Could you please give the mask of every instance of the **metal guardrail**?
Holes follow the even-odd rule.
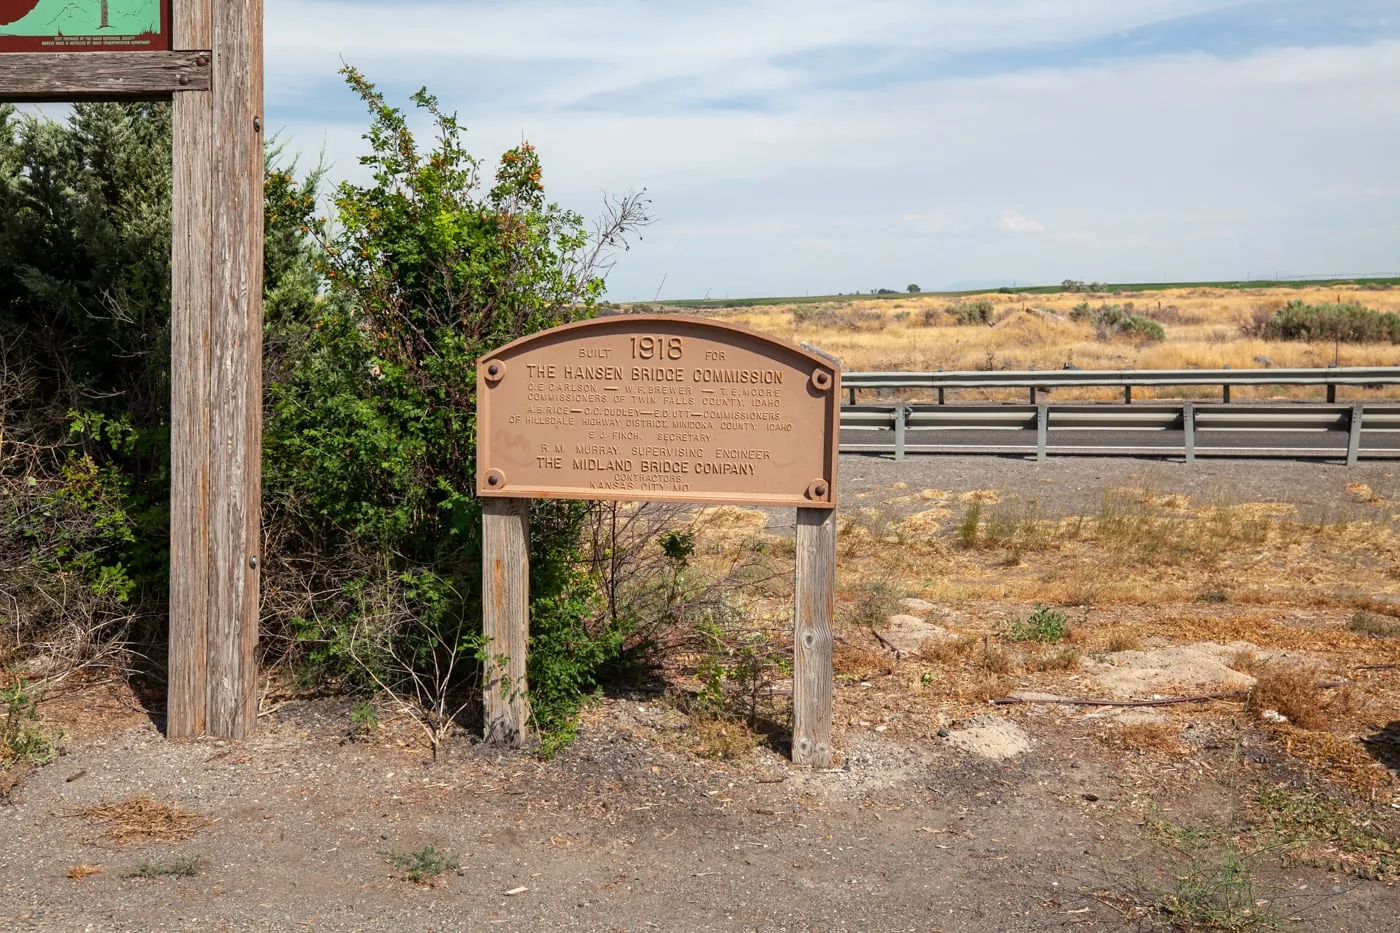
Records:
[[[1184,386],[1203,385],[1221,387],[1223,402],[1230,402],[1230,387],[1249,385],[1314,385],[1327,387],[1327,403],[1335,403],[1337,386],[1371,386],[1400,385],[1400,367],[1331,367],[1284,369],[1097,370],[906,372],[851,372],[842,374],[842,387],[849,392],[848,404],[856,405],[859,390],[936,389],[940,405],[945,403],[947,390],[974,388],[1027,388],[1032,405],[1038,402],[1037,393],[1048,389],[1074,387],[1123,387],[1125,402],[1131,403],[1133,387]]]
[[[988,449],[986,445],[908,445],[907,431],[1036,431],[1036,445],[995,445],[997,451],[1035,452],[1037,459],[1046,459],[1053,431],[1129,432],[1183,431],[1182,447],[1056,445],[1061,451],[1098,450],[1134,454],[1180,453],[1190,463],[1199,455],[1245,455],[1276,450],[1244,447],[1201,447],[1195,442],[1202,432],[1346,432],[1347,447],[1291,449],[1310,456],[1345,455],[1347,465],[1354,465],[1362,455],[1400,455],[1400,450],[1366,450],[1362,436],[1372,432],[1400,432],[1400,404],[1361,402],[1343,405],[1292,403],[1229,405],[1222,403],[1151,403],[1128,406],[1112,404],[1018,404],[942,405],[900,402],[890,404],[842,406],[840,424],[842,432],[891,432],[895,459],[903,459],[910,450],[975,451]],[[843,443],[841,449],[853,452],[877,446]]]

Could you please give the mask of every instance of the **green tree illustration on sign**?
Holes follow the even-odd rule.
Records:
[[[102,34],[135,35],[160,32],[161,0],[0,0],[0,35],[19,36],[55,36],[78,37]]]

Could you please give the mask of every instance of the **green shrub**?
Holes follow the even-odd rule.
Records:
[[[957,526],[958,535],[963,547],[971,549],[978,545],[978,538],[981,525],[982,509],[981,503],[977,501],[972,501],[968,505],[965,515]]]
[[[990,324],[995,308],[991,300],[985,297],[968,300],[960,300],[951,303],[945,308],[945,312],[953,316],[957,324],[963,325],[984,324]]]
[[[1005,635],[1009,641],[1051,643],[1063,640],[1069,633],[1068,616],[1064,613],[1037,603],[1034,610],[1024,619],[1012,619],[1005,627]]]
[[[460,866],[460,861],[457,857],[439,850],[434,846],[429,845],[410,853],[405,853],[389,850],[381,851],[381,855],[408,880],[416,884],[424,884],[430,882],[445,872],[457,870]]]
[[[122,669],[163,654],[169,557],[171,130],[168,104],[78,104],[63,122],[0,107],[0,404],[7,444],[0,462],[0,600],[16,617],[0,631],[0,662],[45,652],[53,669],[80,664],[112,664]],[[275,144],[268,151],[264,293],[270,322],[293,304],[313,305],[319,288],[301,215],[315,206],[314,177],[300,186],[277,163]],[[270,359],[282,352],[275,339],[269,342]]]
[[[323,248],[324,300],[285,321],[287,363],[270,383],[264,459],[269,524],[288,557],[325,570],[310,591],[333,594],[295,614],[293,632],[320,676],[367,680],[433,709],[430,732],[440,736],[477,683],[477,666],[454,662],[490,649],[481,643],[481,505],[475,494],[476,358],[523,335],[590,316],[603,287],[582,218],[545,200],[537,152],[527,142],[504,153],[492,174],[463,148],[461,125],[424,90],[411,99],[436,125],[433,146],[421,150],[405,115],[351,67],[345,80],[369,109],[370,184],[343,183],[334,191],[335,226],[321,219],[309,225]],[[622,650],[625,634],[600,608],[593,579],[582,565],[579,542],[588,507],[583,503],[540,500],[531,508],[529,695],[537,727],[546,737],[568,733],[575,709]],[[599,246],[615,245],[642,216],[643,200],[625,198]]]
[[[1114,305],[1102,305],[1088,316],[1100,340],[1106,340],[1116,336],[1123,336],[1138,341],[1159,341],[1165,339],[1165,332],[1161,325],[1147,317],[1133,313],[1132,304],[1126,306]]]
[[[1268,339],[1308,341],[1319,340],[1358,343],[1400,343],[1400,316],[1392,312],[1377,312],[1356,303],[1324,303],[1311,306],[1298,299],[1290,302],[1262,324],[1262,335]]]
[[[21,681],[0,690],[0,712],[4,718],[0,722],[0,770],[12,763],[24,766],[37,766],[50,763],[57,757],[59,750],[58,737],[37,724],[36,698],[28,691],[25,683]]]

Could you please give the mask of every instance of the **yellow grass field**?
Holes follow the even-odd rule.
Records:
[[[1249,336],[1255,322],[1295,299],[1310,303],[1355,302],[1373,310],[1400,312],[1400,288],[1339,286],[1322,288],[1265,288],[1244,290],[1196,288],[1127,293],[1028,295],[989,294],[958,299],[916,295],[895,299],[852,299],[827,303],[705,309],[706,316],[741,323],[795,342],[808,342],[840,358],[847,371],[1053,370],[1070,365],[1083,369],[1261,368],[1266,360],[1274,368],[1400,365],[1400,345],[1272,341]],[[1093,307],[1118,303],[1161,324],[1167,337],[1161,342],[1137,343],[1127,338],[1098,339],[1091,323],[1070,321],[1070,309],[1086,300]],[[958,325],[948,307],[982,298],[994,305],[991,325]],[[1320,389],[1265,387],[1237,390],[1238,397],[1305,397],[1320,395]],[[1209,397],[1213,390],[1165,389],[1138,391],[1141,398]],[[1111,397],[1111,390],[1057,390],[1059,398]],[[1368,397],[1384,394],[1374,390],[1342,389],[1344,397]],[[959,393],[959,399],[987,398],[987,393]]]

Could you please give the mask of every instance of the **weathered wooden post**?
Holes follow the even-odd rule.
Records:
[[[520,745],[530,736],[530,713],[526,689],[526,668],[529,632],[528,615],[529,582],[528,563],[528,529],[530,500],[515,498],[483,499],[483,619],[487,658],[484,694],[486,740],[497,744]]]
[[[792,758],[794,763],[824,767],[831,765],[831,732],[834,691],[833,653],[834,580],[836,545],[836,510],[799,508],[797,512],[795,585],[793,707],[793,731]]]
[[[258,567],[260,536],[262,262],[263,235],[262,0],[124,0],[121,23],[138,25],[132,35],[114,35],[102,20],[107,4],[65,10],[62,30],[30,14],[0,28],[0,101],[172,100],[173,104],[172,255],[172,489],[168,733],[172,738],[209,734],[234,739],[248,733],[256,718],[255,655],[258,627]]]
[[[483,590],[486,649],[486,738],[507,745],[531,740],[526,677],[528,642],[528,505],[531,498],[631,500],[795,507],[797,512],[794,625],[794,762],[824,766],[830,762],[837,452],[840,390],[838,366],[828,359],[742,327],[685,317],[628,315],[569,324],[517,340],[478,362],[478,493],[483,500]]]

